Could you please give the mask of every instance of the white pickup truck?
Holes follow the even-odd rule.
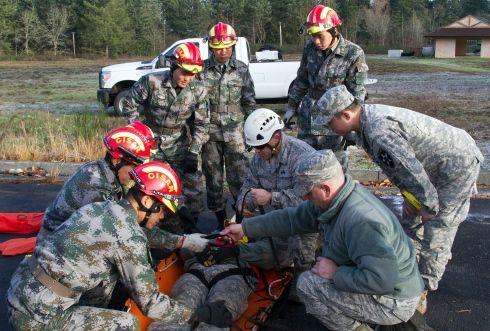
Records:
[[[201,38],[190,38],[177,41],[164,51],[160,55],[149,61],[134,62],[118,64],[104,67],[99,73],[99,88],[97,92],[97,99],[106,107],[114,106],[115,113],[121,116],[121,99],[127,94],[129,89],[140,77],[149,73],[169,70],[168,62],[164,59],[172,54],[174,48],[179,44],[185,42],[192,42],[199,46],[203,59],[207,59],[209,52],[207,42]],[[287,98],[288,91],[292,83],[296,76],[300,63],[299,61],[282,61],[280,54],[276,51],[266,51],[257,53],[252,59],[248,42],[245,37],[239,37],[235,49],[235,55],[237,59],[249,65],[249,69],[255,86],[256,99],[282,99]]]

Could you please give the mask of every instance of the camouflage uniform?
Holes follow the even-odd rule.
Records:
[[[227,64],[221,65],[212,57],[205,61],[205,69],[201,76],[207,88],[210,106],[210,121],[209,140],[202,148],[202,167],[206,180],[208,208],[213,211],[223,210],[226,206],[226,201],[223,194],[224,166],[226,166],[226,177],[231,194],[235,199],[239,192],[248,164],[245,148],[243,133],[244,117],[251,113],[256,105],[254,97],[254,86],[247,65],[237,59],[230,59]]]
[[[25,259],[14,274],[7,295],[9,320],[15,329],[24,330],[82,329],[93,330],[139,330],[139,323],[128,313],[104,310],[116,281],[120,279],[128,288],[130,295],[146,315],[152,318],[177,322],[184,324],[191,318],[192,310],[170,299],[159,292],[149,260],[146,236],[137,222],[135,210],[126,199],[117,203],[110,201],[94,203],[83,207],[77,211],[66,221],[56,229],[56,234],[48,235],[45,240],[37,245],[34,255],[40,266],[48,276],[75,292],[72,297],[61,296],[39,282],[33,275]],[[95,287],[103,288],[97,301],[86,300],[81,304],[85,293]]]
[[[435,290],[448,262],[451,258],[451,247],[459,225],[466,217],[469,210],[470,201],[483,157],[471,136],[463,130],[451,126],[431,117],[406,109],[382,105],[365,105],[362,109],[360,122],[361,126],[359,137],[363,148],[370,154],[386,175],[402,191],[408,191],[420,202],[425,210],[437,216],[423,224],[420,218],[403,217],[402,224],[420,252],[419,267],[428,289]]]
[[[333,150],[346,172],[348,164],[348,156],[343,146],[344,142],[342,137],[334,134],[327,128],[323,126],[315,126],[312,122],[312,114],[315,110],[314,104],[323,94],[328,89],[341,84],[346,85],[349,91],[360,101],[364,101],[366,94],[366,90],[364,86],[368,69],[363,50],[357,45],[340,36],[338,43],[332,50],[321,51],[316,48],[312,40],[308,41],[304,49],[300,67],[293,85],[289,93],[288,107],[297,110],[301,102],[298,114],[298,138],[305,141],[318,150],[327,148]]]
[[[45,211],[42,222],[42,230],[39,234],[37,240],[39,242],[43,240],[45,236],[53,231],[73,214],[78,209],[90,203],[109,200],[114,201],[119,201],[123,195],[123,188],[114,173],[105,159],[89,162],[79,167],[75,173],[67,180],[51,205]]]
[[[416,308],[423,285],[417,266],[415,252],[410,240],[405,234],[397,218],[384,204],[365,188],[353,182],[350,176],[346,174],[344,183],[326,209],[314,205],[311,201],[305,202],[296,208],[289,208],[273,211],[265,215],[244,220],[242,224],[245,235],[252,238],[270,235],[285,236],[301,233],[320,232],[323,239],[323,247],[322,256],[331,260],[336,264],[337,268],[331,280],[319,276],[310,271],[303,272],[298,279],[297,289],[299,296],[305,304],[308,313],[313,314],[330,330],[354,330],[363,322],[387,325],[395,324],[409,320]],[[317,153],[305,159],[298,167],[298,174],[301,180],[298,190],[310,192],[315,185],[337,177],[340,172],[340,165],[330,150],[323,154]]]
[[[100,160],[89,162],[81,166],[65,183],[52,204],[46,209],[42,223],[42,228],[37,237],[37,243],[41,242],[60,225],[72,215],[75,211],[88,204],[96,202],[109,201],[118,201],[124,196],[124,189],[104,158]],[[155,226],[150,230],[143,228],[147,234],[150,248],[159,249],[165,248],[171,250],[176,249],[179,244],[180,236],[161,230]]]
[[[260,188],[266,190],[272,194],[270,205],[273,209],[279,209],[297,206],[303,202],[303,197],[296,194],[295,187],[298,183],[296,173],[298,165],[304,157],[315,150],[306,143],[281,132],[281,146],[277,155],[275,155],[269,160],[264,160],[260,156],[256,155],[252,158],[248,172],[239,194],[237,202],[240,209],[245,195],[248,190],[252,188]],[[297,235],[287,239],[274,238],[274,242],[276,247],[276,251],[280,251],[282,246],[287,246],[289,253],[289,266],[293,261],[295,266],[298,270],[308,270],[315,261],[315,252],[318,236],[317,234],[305,234],[303,235]],[[253,244],[240,246],[240,257],[247,262],[255,264],[256,262],[253,256],[257,255],[258,250],[271,254],[270,243],[266,240],[262,240]],[[245,199],[245,204],[249,210],[255,210],[258,206],[255,205],[249,193]],[[288,245],[284,244],[288,241]]]
[[[234,320],[238,319],[245,311],[248,305],[248,297],[253,291],[257,283],[257,278],[250,276],[245,276],[242,274],[231,275],[218,281],[210,288],[206,285],[194,274],[188,271],[200,273],[208,284],[212,282],[215,277],[227,271],[238,268],[235,260],[228,260],[221,264],[205,267],[192,258],[186,261],[185,268],[187,272],[179,278],[172,288],[171,297],[180,303],[192,309],[195,309],[207,303],[211,303],[224,300],[226,307],[231,314]],[[158,322],[152,324],[150,330],[192,330],[190,325],[186,328],[179,327],[174,323]],[[195,330],[227,330],[215,326],[204,323],[200,323]]]
[[[209,118],[207,103],[207,91],[198,77],[183,89],[179,88],[173,80],[171,71],[166,71],[146,75],[133,85],[128,96],[124,100],[122,109],[124,114],[130,122],[137,120],[138,116],[138,108],[142,107],[143,122],[152,129],[159,142],[159,149],[152,159],[169,163],[171,167],[177,171],[182,181],[184,195],[186,199],[186,204],[196,217],[203,211],[203,193],[200,172],[192,173],[184,173],[186,155],[190,152],[200,154],[202,145],[208,140]]]

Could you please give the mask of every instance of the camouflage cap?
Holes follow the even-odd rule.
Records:
[[[315,106],[317,109],[315,118],[311,120],[316,123],[321,123],[327,127],[334,115],[342,111],[348,107],[353,103],[355,99],[353,95],[348,91],[345,85],[340,85],[330,89],[326,91],[323,95],[317,102]]]
[[[342,168],[335,155],[331,150],[322,150],[313,152],[305,157],[300,163],[297,171],[298,183],[295,187],[295,193],[298,196],[303,197],[308,194],[312,190],[314,186],[333,178],[340,172],[342,172]]]

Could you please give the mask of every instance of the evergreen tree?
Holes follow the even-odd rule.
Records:
[[[131,22],[125,0],[110,0],[102,2],[86,0],[84,3],[85,10],[82,18],[83,24],[83,31],[81,31],[81,38],[83,45],[92,51],[101,52],[107,51],[111,56],[119,54],[130,53],[134,51],[133,47],[135,39],[135,34]]]

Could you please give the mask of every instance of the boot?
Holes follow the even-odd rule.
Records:
[[[428,290],[424,290],[420,296],[420,298],[416,309],[421,315],[425,315],[425,314],[427,310],[427,300]]]
[[[217,230],[221,231],[222,230],[224,229],[224,223],[227,218],[226,211],[227,210],[222,209],[215,212],[215,213],[217,220]]]
[[[368,325],[368,324],[363,323],[357,327],[354,331],[373,331],[375,330]]]

